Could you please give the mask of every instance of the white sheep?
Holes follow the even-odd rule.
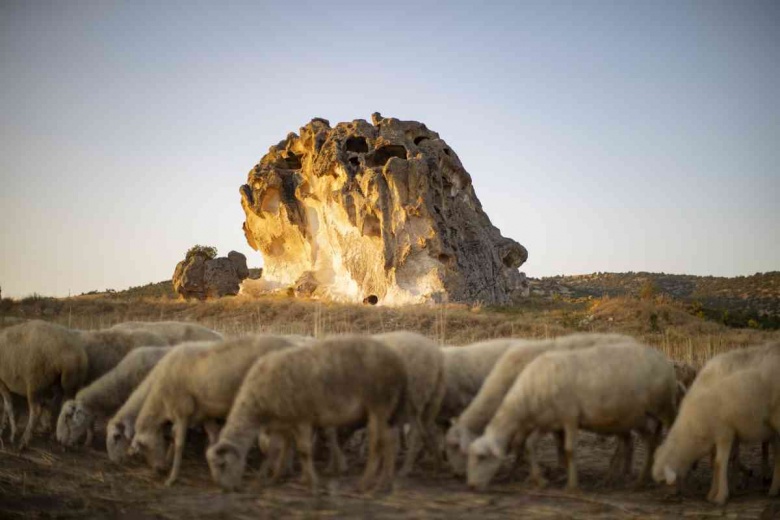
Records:
[[[59,411],[59,403],[62,396],[72,397],[83,384],[87,374],[88,362],[79,333],[58,325],[38,320],[33,320],[4,329],[0,334],[0,390],[4,403],[3,415],[0,421],[0,439],[8,419],[11,423],[11,443],[16,437],[16,422],[11,395],[13,393],[27,397],[29,409],[28,423],[19,445],[20,450],[28,444],[42,408],[42,398],[48,394],[55,393],[55,402],[52,416],[56,417]]]
[[[444,358],[445,366],[446,392],[440,408],[439,420],[447,421],[460,415],[468,406],[477,394],[495,364],[508,348],[514,345],[523,344],[526,340],[508,338],[483,341],[459,347],[451,346],[441,348]]]
[[[132,351],[113,369],[77,393],[74,399],[64,403],[58,419],[56,433],[58,441],[66,445],[73,445],[86,433],[85,445],[91,444],[95,420],[99,417],[113,413],[122,406],[127,399],[164,355],[170,351],[170,347],[141,347]]]
[[[573,456],[578,428],[613,435],[638,431],[648,443],[649,453],[642,472],[643,477],[649,472],[652,454],[661,432],[660,424],[670,425],[674,417],[677,385],[672,366],[660,351],[632,342],[595,346],[586,349],[548,352],[538,357],[519,375],[482,435],[469,446],[468,482],[471,487],[479,489],[485,488],[501,464],[513,439],[519,443],[533,431],[545,432],[564,430],[564,456],[568,472],[568,488],[577,488],[577,472]],[[648,417],[656,424],[648,428]]]
[[[694,372],[693,383],[687,384],[684,394],[696,383],[698,387],[705,387],[709,385],[711,380],[719,378],[725,375],[749,366],[755,363],[757,357],[762,357],[766,351],[773,352],[780,347],[780,341],[773,341],[763,345],[736,349],[719,354],[708,361],[698,374]],[[731,459],[738,470],[746,474],[751,474],[750,470],[739,461],[739,440],[735,440]],[[765,480],[771,479],[768,461],[768,443],[764,442],[762,448],[762,475]],[[676,366],[680,363],[675,363],[678,379],[683,385],[690,379],[690,370],[687,376]],[[682,486],[682,480],[679,485]]]
[[[371,336],[399,354],[405,363],[408,379],[408,387],[406,403],[407,419],[410,429],[404,463],[399,473],[402,476],[408,475],[412,470],[423,443],[438,466],[441,456],[437,442],[436,421],[447,387],[443,353],[434,341],[420,334],[407,331],[388,332]]]
[[[296,348],[268,355],[257,361],[245,378],[217,443],[208,448],[207,457],[213,479],[224,489],[234,489],[239,485],[245,467],[247,450],[261,427],[292,432],[303,467],[303,479],[309,483],[314,491],[317,487],[317,477],[312,463],[311,438],[313,427],[349,427],[367,423],[369,456],[360,484],[360,489],[367,489],[375,478],[377,487],[392,483],[395,466],[396,440],[393,430],[403,414],[407,379],[404,363],[398,354],[378,341],[366,336],[349,335],[326,339],[316,348]]]
[[[106,430],[106,448],[110,460],[118,464],[123,462],[129,453],[131,444],[135,433],[135,426],[136,420],[157,376],[161,372],[159,361],[130,395],[125,402],[109,421]],[[188,342],[175,346],[180,350],[186,349],[192,352],[209,350],[216,343],[212,341],[202,341],[200,342]]]
[[[775,497],[780,489],[780,395],[780,346],[775,344],[742,349],[717,356],[708,362],[699,374],[682,402],[679,414],[666,439],[656,452],[653,473],[654,480],[680,485],[694,462],[714,450],[712,483],[707,498],[714,503],[724,504],[729,497],[728,478],[729,459],[735,442],[773,442],[775,454],[775,468],[769,495]]]
[[[601,345],[630,342],[632,338],[619,334],[596,334],[580,333],[547,340],[531,340],[511,346],[498,360],[474,399],[447,432],[445,442],[448,461],[455,474],[464,475],[466,471],[468,449],[471,443],[482,434],[517,377],[536,357],[549,351],[588,348],[595,345]],[[542,481],[538,467],[533,467],[531,475],[531,480]]]
[[[166,485],[171,486],[178,477],[187,430],[190,426],[226,417],[245,375],[255,360],[271,352],[293,347],[294,343],[280,336],[259,335],[239,337],[223,341],[204,351],[176,347],[154,368],[155,376],[148,394],[135,422],[135,433],[131,446],[131,452],[143,452],[152,466],[159,471],[165,469],[167,462],[167,445],[165,441],[163,428],[167,422],[172,423],[174,440],[173,449],[173,464]]]
[[[88,384],[93,382],[116,367],[123,358],[134,349],[144,346],[153,347],[167,346],[169,342],[161,336],[142,329],[131,330],[115,329],[104,329],[100,330],[79,331],[89,363],[89,367],[85,383]]]
[[[145,330],[164,337],[170,345],[174,345],[185,342],[204,341],[219,341],[224,339],[223,335],[211,329],[196,323],[171,321],[149,322],[144,322],[132,321],[130,322],[125,322],[114,325],[111,329],[132,330]]]

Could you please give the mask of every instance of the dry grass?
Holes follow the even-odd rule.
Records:
[[[667,298],[659,298],[649,301],[628,297],[574,300],[530,298],[515,306],[496,308],[460,305],[423,305],[394,308],[330,303],[282,297],[251,298],[235,297],[203,302],[173,300],[165,298],[133,298],[118,294],[81,296],[64,299],[42,298],[28,303],[18,302],[4,306],[0,326],[13,323],[18,318],[41,318],[76,328],[91,329],[108,327],[116,323],[133,320],[154,321],[170,320],[195,321],[228,335],[251,333],[272,333],[322,336],[343,333],[375,333],[403,329],[416,331],[432,338],[441,344],[459,345],[499,337],[547,338],[578,331],[610,331],[628,334],[661,349],[674,359],[700,365],[715,354],[725,350],[780,338],[780,332],[730,328],[692,315],[681,305]]]

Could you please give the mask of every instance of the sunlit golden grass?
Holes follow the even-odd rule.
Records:
[[[717,352],[780,338],[780,332],[730,328],[692,315],[680,304],[664,298],[644,300],[629,297],[576,300],[529,298],[517,305],[506,307],[489,307],[457,305],[382,307],[330,303],[282,297],[247,298],[231,297],[204,302],[175,300],[164,298],[132,298],[117,294],[80,296],[64,299],[43,298],[25,303],[19,302],[4,306],[2,320],[11,323],[12,318],[40,318],[77,328],[91,329],[107,327],[119,322],[135,320],[146,321],[178,320],[198,322],[228,335],[262,332],[321,336],[343,333],[375,333],[403,329],[420,332],[441,344],[458,345],[499,337],[546,338],[578,331],[620,332],[630,335],[661,349],[672,358],[700,365]]]

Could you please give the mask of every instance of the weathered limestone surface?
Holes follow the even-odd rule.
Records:
[[[232,250],[227,256],[210,259],[198,254],[192,255],[177,264],[172,280],[175,292],[184,298],[196,298],[201,299],[238,294],[241,281],[247,278],[249,274],[245,255]]]
[[[273,147],[249,173],[247,183],[240,188],[242,206],[247,216],[243,226],[249,245],[264,257],[263,289],[293,288],[297,294],[357,303],[374,294],[381,304],[396,304],[449,301],[507,303],[518,290],[525,290],[525,277],[517,270],[527,259],[527,250],[516,241],[502,236],[489,220],[475,194],[471,178],[452,149],[423,123],[386,118],[374,113],[371,124],[361,119],[331,127],[328,121],[317,118]],[[241,286],[251,292],[248,281]]]

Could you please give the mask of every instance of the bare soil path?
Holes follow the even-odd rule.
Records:
[[[710,469],[705,461],[693,474],[684,498],[670,497],[668,488],[654,484],[635,490],[630,482],[605,487],[601,484],[614,446],[612,441],[584,434],[579,442],[577,455],[582,491],[573,494],[562,489],[565,477],[563,470],[557,467],[552,442],[542,442],[542,460],[549,468],[550,487],[538,490],[524,483],[524,469],[512,480],[505,470],[486,493],[471,492],[463,482],[446,472],[435,473],[426,463],[411,477],[397,480],[394,491],[372,495],[357,494],[356,486],[362,465],[353,454],[349,473],[341,478],[322,474],[323,491],[315,497],[294,478],[273,486],[264,486],[249,472],[245,477],[245,486],[240,492],[222,493],[210,480],[201,442],[191,442],[184,463],[181,480],[171,488],[164,487],[160,478],[138,461],[122,468],[111,463],[97,440],[94,447],[66,450],[45,438],[38,438],[22,455],[0,450],[0,518],[114,518],[119,519],[324,518],[477,518],[484,520],[512,517],[561,518],[780,518],[780,499],[766,498],[767,487],[758,476],[741,480],[726,507],[713,506],[704,500],[709,485]],[[756,446],[745,446],[742,451],[743,461],[757,472],[760,466],[760,449]],[[636,451],[635,471],[642,457],[641,449]],[[251,459],[250,468],[257,468],[259,460]]]

